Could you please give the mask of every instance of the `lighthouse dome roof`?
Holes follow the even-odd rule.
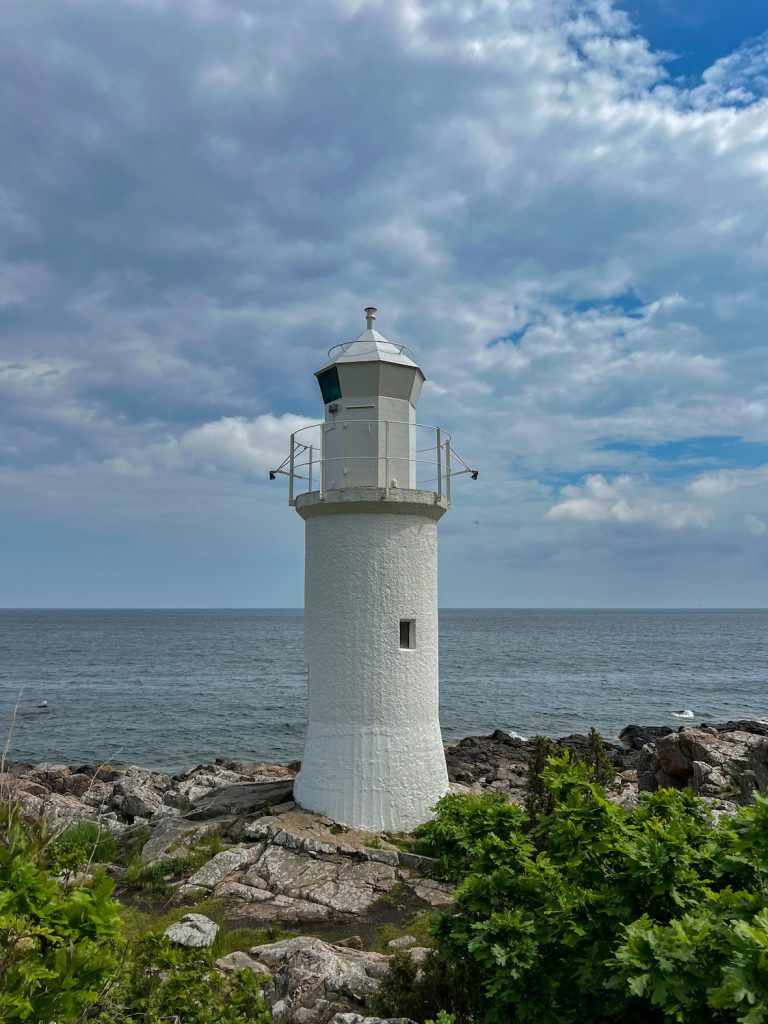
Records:
[[[342,343],[329,350],[329,357],[332,363],[367,361],[384,361],[413,367],[417,366],[410,350],[403,345],[393,343],[378,331],[372,328],[364,330],[354,341]]]
[[[408,401],[415,409],[425,377],[408,348],[392,342],[374,328],[376,308],[366,307],[366,329],[352,341],[339,344],[329,350],[329,363],[316,373],[326,406],[350,398],[387,397]]]

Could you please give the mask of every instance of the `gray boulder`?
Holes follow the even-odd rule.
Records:
[[[656,772],[663,772],[665,776],[671,779],[681,778],[686,781],[692,770],[692,758],[689,746],[684,746],[681,740],[682,733],[671,733],[660,738],[656,744]]]
[[[214,823],[203,822],[199,823],[188,822],[177,817],[169,817],[151,823],[152,834],[142,848],[141,859],[143,864],[150,864],[156,861],[184,855],[189,852],[189,846],[211,831],[216,831]]]
[[[166,929],[164,934],[171,942],[191,948],[200,948],[212,946],[220,927],[209,918],[201,914],[191,913],[184,916],[180,921]]]
[[[111,806],[123,816],[132,820],[137,817],[150,818],[163,802],[163,795],[170,788],[171,782],[169,777],[163,773],[147,771],[136,766],[129,766],[124,773],[114,784],[111,801]]]
[[[646,744],[658,741],[660,738],[674,731],[671,728],[662,726],[645,726],[633,724],[624,728],[619,735],[621,742],[634,751],[641,751]]]
[[[315,938],[302,936],[279,942],[255,947],[250,950],[250,955],[274,970],[273,978],[264,989],[264,995],[271,1007],[275,1024],[327,1024],[337,1013],[363,1006],[377,990],[388,968],[389,958],[381,954],[336,946]]]
[[[690,787],[702,796],[709,798],[736,797],[741,803],[750,802],[754,792],[768,791],[768,738],[752,727],[752,723],[732,723],[736,725],[743,724],[749,728],[726,730],[721,726],[706,726],[678,731],[659,738],[654,747],[646,746],[641,753],[642,760],[638,767],[638,780],[640,789],[653,789],[659,786]]]

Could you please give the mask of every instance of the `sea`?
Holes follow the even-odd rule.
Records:
[[[284,762],[301,757],[306,716],[306,671],[303,658],[303,618],[301,610],[0,610],[0,739],[12,761],[69,763],[130,763],[175,772],[221,757]],[[629,723],[675,725],[743,718],[768,720],[768,610],[445,610],[440,613],[440,718],[446,742],[499,729],[524,737],[540,734],[557,737],[595,727],[611,740]]]

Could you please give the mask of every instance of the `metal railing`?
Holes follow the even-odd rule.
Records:
[[[351,360],[355,359],[366,360],[385,347],[391,350],[393,355],[403,355],[415,363],[415,356],[412,350],[403,344],[395,343],[388,340],[376,341],[366,341],[355,340],[347,342],[343,342],[333,346],[328,351],[329,360],[334,361],[342,354]],[[356,350],[354,354],[350,355],[349,350],[354,345]]]
[[[450,434],[438,427],[404,421],[361,419],[317,423],[300,429],[291,435],[289,454],[278,467],[269,473],[270,480],[285,474],[289,479],[289,504],[294,505],[299,494],[317,492],[322,498],[327,490],[349,487],[377,487],[386,492],[393,486],[432,491],[438,500],[451,501],[451,482],[453,477],[468,474],[476,480],[479,472],[471,468],[452,447]],[[327,455],[328,449],[338,449],[339,443],[330,446],[325,438],[330,430],[344,430],[345,451]],[[366,436],[373,450],[352,455],[346,449]],[[336,484],[340,475],[345,482],[340,485]]]

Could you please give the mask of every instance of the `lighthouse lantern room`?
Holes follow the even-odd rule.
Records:
[[[463,474],[478,475],[453,451],[448,433],[416,422],[416,408],[425,376],[408,349],[389,341],[373,327],[376,308],[366,308],[366,330],[353,341],[331,348],[328,363],[316,372],[325,409],[324,421],[292,434],[288,458],[269,477],[289,476],[289,500],[305,522],[305,654],[308,670],[308,723],[301,769],[294,787],[295,800],[302,806],[348,826],[372,830],[408,831],[428,818],[432,806],[447,791],[448,781],[438,716],[437,523],[450,506],[451,478]]]

